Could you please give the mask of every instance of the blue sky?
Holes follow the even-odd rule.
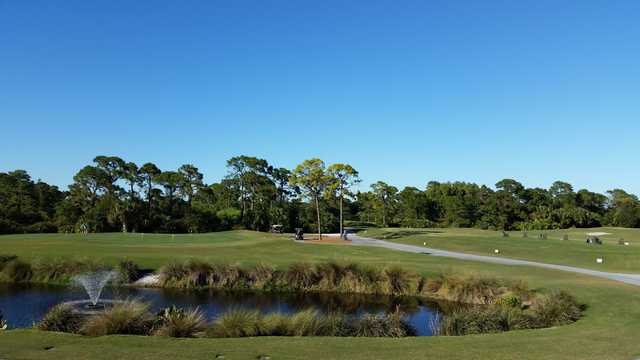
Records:
[[[365,186],[380,179],[398,186],[412,185],[423,188],[429,180],[462,180],[491,185],[503,178],[516,178],[528,186],[546,187],[558,179],[599,192],[619,187],[640,194],[638,155],[640,135],[640,1],[286,1],[0,1],[0,171],[27,169],[33,176],[66,188],[76,171],[100,154],[117,155],[140,164],[149,160],[166,170],[191,162],[201,169],[207,182],[218,181],[225,173],[225,159],[242,154],[264,157],[275,165],[291,168],[306,158],[319,157],[328,162],[348,162],[360,171]]]

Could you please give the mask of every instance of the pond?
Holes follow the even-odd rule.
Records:
[[[407,319],[420,336],[432,336],[432,327],[437,321],[443,309],[447,308],[447,303],[438,303],[415,297],[395,297],[372,295],[324,293],[275,293],[253,292],[225,292],[209,290],[193,291],[166,289],[114,287],[104,289],[102,299],[137,299],[150,302],[154,311],[173,305],[186,308],[200,308],[210,320],[227,311],[240,308],[258,310],[263,313],[281,312],[286,313],[312,308],[322,312],[340,311],[350,315],[374,314],[394,311],[397,307],[407,315]],[[82,288],[42,285],[0,284],[0,308],[10,327],[29,327],[40,320],[50,308],[61,302],[88,299],[85,292]]]

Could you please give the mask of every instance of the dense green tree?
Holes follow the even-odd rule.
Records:
[[[357,218],[383,226],[398,225],[410,227],[445,226],[472,227],[491,229],[551,229],[608,225],[627,227],[640,227],[640,199],[620,189],[611,190],[605,195],[583,189],[575,192],[570,183],[557,181],[549,189],[527,188],[514,179],[504,179],[495,184],[495,189],[471,183],[459,182],[429,182],[424,190],[406,186],[402,191],[384,182],[373,183],[370,191],[352,193],[352,187],[358,180],[358,173],[347,164],[335,164],[326,169],[320,159],[306,160],[293,171],[270,165],[266,160],[247,156],[234,157],[227,162],[228,175],[218,183],[205,184],[202,175],[194,165],[189,164],[162,173],[154,163],[146,163],[140,167],[117,156],[97,156],[91,165],[84,166],[75,175],[66,192],[41,181],[33,181],[24,169],[0,174],[0,233],[92,231],[199,232],[239,228],[267,231],[272,224],[282,224],[288,232],[297,227],[317,228],[318,233],[343,230],[344,220]]]
[[[336,163],[329,166],[327,170],[327,175],[329,178],[329,184],[327,188],[330,194],[337,197],[339,201],[339,233],[344,234],[344,199],[353,197],[352,188],[355,185],[360,182],[357,171],[349,164]]]
[[[297,166],[293,171],[290,178],[290,182],[292,186],[299,186],[302,190],[303,194],[312,201],[315,205],[318,234],[319,238],[322,239],[322,227],[320,207],[320,197],[331,182],[331,178],[326,173],[325,165],[323,161],[316,158],[305,160],[305,161]]]
[[[156,178],[161,174],[161,170],[153,163],[145,163],[139,170],[139,179],[141,186],[145,187],[146,191],[147,208],[146,221],[147,225],[151,221],[152,215],[152,207],[153,197],[154,183],[156,182]]]
[[[386,183],[381,181],[379,181],[371,185],[371,188],[374,195],[376,208],[377,208],[381,216],[382,224],[385,228],[388,224],[387,220],[394,214],[397,197],[398,190],[397,188]]]

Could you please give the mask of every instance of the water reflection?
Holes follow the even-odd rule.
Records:
[[[413,297],[398,297],[356,294],[316,293],[275,293],[253,292],[230,292],[209,290],[197,291],[189,291],[173,289],[121,288],[105,288],[102,299],[118,299],[137,298],[151,303],[153,311],[172,305],[188,308],[199,307],[212,320],[219,314],[235,308],[255,309],[263,313],[281,312],[288,313],[310,308],[323,312],[340,312],[356,316],[366,313],[375,313],[392,312],[398,308],[408,315],[408,320],[416,330],[418,335],[427,336],[432,334],[431,327],[441,309],[447,309],[451,305]],[[27,327],[40,320],[49,309],[60,302],[87,299],[83,289],[42,285],[29,285],[1,284],[0,289],[0,307],[11,327]]]

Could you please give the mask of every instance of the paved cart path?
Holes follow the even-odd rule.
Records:
[[[476,261],[506,265],[517,265],[530,266],[578,273],[618,281],[638,286],[640,286],[640,274],[631,274],[607,272],[569,266],[506,258],[494,256],[487,256],[457,252],[442,250],[426,247],[403,244],[359,236],[350,233],[349,238],[354,246],[363,246],[380,247],[395,250],[414,253],[422,253],[434,256],[439,256],[453,258],[463,260]]]

